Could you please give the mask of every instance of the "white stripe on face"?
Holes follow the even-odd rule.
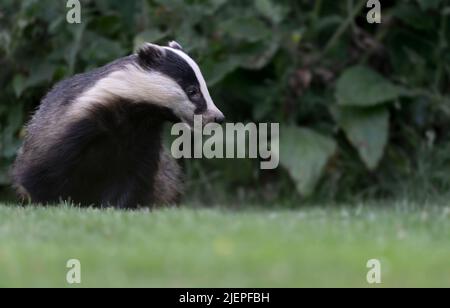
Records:
[[[87,110],[98,104],[106,104],[118,98],[126,99],[132,102],[146,102],[173,110],[176,114],[190,113],[194,113],[194,107],[185,103],[188,99],[184,92],[176,82],[170,78],[157,72],[149,72],[142,69],[135,65],[131,64],[121,69],[111,73],[107,76],[97,81],[95,85],[80,95],[70,109],[71,115],[75,116],[78,115],[83,116]]]
[[[195,61],[185,53],[183,51],[169,47],[162,47],[169,50],[175,53],[187,62],[188,64],[193,70],[200,85],[200,89],[206,102],[207,106],[207,113],[209,113],[223,116],[222,112],[216,107],[211,97],[205,80],[201,72],[199,67]]]

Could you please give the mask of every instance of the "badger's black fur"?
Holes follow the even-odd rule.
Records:
[[[156,107],[143,104],[124,104],[120,101],[107,108],[100,106],[92,112],[91,117],[76,122],[65,128],[65,131],[58,136],[53,147],[45,152],[35,151],[40,146],[36,142],[46,143],[46,140],[30,139],[26,141],[14,167],[14,178],[34,202],[45,203],[55,203],[62,200],[70,200],[77,204],[111,206],[122,208],[131,208],[142,205],[177,203],[182,190],[181,171],[178,165],[163,148],[161,137],[164,121],[172,117],[169,111]],[[28,126],[31,135],[37,127],[33,127],[35,121]]]
[[[193,79],[195,75],[183,61],[168,50],[164,55],[158,54],[161,50],[143,48],[138,54],[123,58],[103,67],[81,75],[77,75],[56,85],[44,99],[27,127],[27,135],[13,168],[13,178],[17,189],[24,199],[29,199],[33,202],[47,204],[68,200],[83,206],[111,206],[119,208],[133,208],[158,204],[169,204],[177,202],[182,192],[181,170],[177,163],[162,147],[162,132],[165,121],[177,121],[179,117],[168,107],[147,102],[127,101],[126,97],[109,98],[108,104],[93,104],[82,117],[73,117],[68,110],[77,102],[77,98],[91,88],[100,80],[129,65],[139,65],[148,70],[157,70],[177,81],[181,88],[185,89],[198,81]],[[207,107],[203,96],[196,102],[195,113],[203,113]]]

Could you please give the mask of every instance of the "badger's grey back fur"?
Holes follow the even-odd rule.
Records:
[[[183,190],[182,172],[178,164],[162,146],[162,132],[165,121],[188,121],[193,114],[203,113],[216,118],[223,117],[213,104],[204,86],[204,80],[199,80],[199,72],[188,57],[177,53],[174,49],[148,44],[135,55],[123,58],[96,70],[75,76],[59,83],[47,94],[27,127],[27,135],[13,168],[13,178],[19,194],[23,197],[39,203],[56,203],[62,200],[68,200],[84,206],[112,206],[120,208],[132,208],[157,204],[172,204],[178,202]],[[202,89],[202,93],[193,95],[192,87]],[[172,43],[173,48],[180,46]]]
[[[95,85],[97,81],[107,76],[113,72],[122,69],[129,64],[135,62],[135,56],[130,56],[115,61],[103,67],[95,69],[87,73],[79,74],[58,83],[53,88],[44,98],[27,126],[27,136],[24,144],[19,153],[19,158],[15,165],[15,170],[22,168],[18,164],[24,160],[38,159],[41,154],[43,159],[48,148],[54,146],[53,143],[57,141],[65,131],[66,126],[70,123],[71,119],[66,115],[69,109],[80,95]]]

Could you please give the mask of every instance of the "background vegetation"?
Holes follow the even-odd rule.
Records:
[[[250,160],[186,161],[190,198],[207,202],[233,197],[238,205],[243,200],[296,200],[303,198],[340,200],[405,196],[413,198],[427,198],[448,193],[450,184],[450,4],[443,0],[382,1],[382,24],[372,26],[366,22],[366,1],[296,0],[227,1],[223,0],[108,0],[82,1],[82,25],[71,25],[66,22],[66,1],[40,0],[1,0],[0,9],[0,186],[7,187],[10,183],[7,174],[24,134],[22,127],[43,96],[55,82],[79,72],[83,72],[130,53],[145,40],[163,44],[174,38],[199,62],[211,87],[214,99],[230,121],[281,122],[280,150],[281,168],[270,172],[259,171],[259,162]]]

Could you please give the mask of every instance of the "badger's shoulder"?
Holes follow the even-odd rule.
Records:
[[[114,72],[122,69],[128,65],[136,62],[136,55],[131,55],[114,61],[104,66],[83,73],[77,74],[71,77],[58,82],[47,94],[42,101],[39,110],[46,111],[51,108],[68,106],[69,105],[76,101],[76,99],[91,88],[94,87],[97,82]]]
[[[78,98],[95,86],[98,82],[113,73],[136,61],[134,55],[121,58],[102,67],[83,73],[78,74],[57,83],[53,87],[42,100],[26,127],[27,135],[25,142],[25,148],[30,142],[34,143],[32,147],[38,149],[48,144],[54,139],[64,132],[64,128],[71,124],[71,117],[67,115],[67,111],[76,104]],[[46,139],[44,143],[42,138]]]

